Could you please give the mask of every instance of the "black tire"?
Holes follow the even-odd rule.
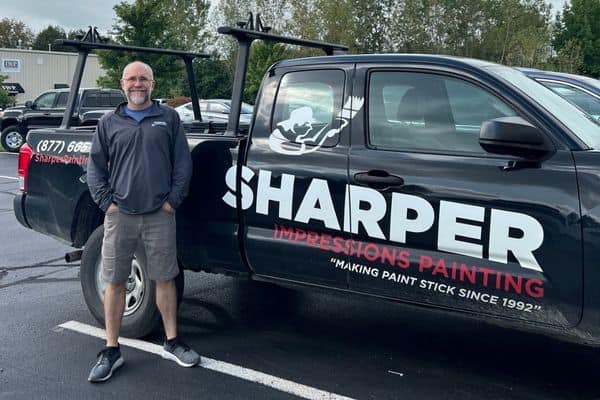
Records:
[[[122,322],[120,334],[126,337],[137,338],[146,336],[160,326],[161,320],[155,298],[155,283],[148,278],[145,269],[144,254],[136,254],[136,259],[132,264],[132,273],[127,289],[127,301],[125,313]],[[85,301],[91,313],[100,324],[104,327],[103,293],[101,279],[101,252],[104,227],[99,225],[91,235],[87,241],[83,252],[81,261],[80,280]],[[179,304],[182,298],[184,286],[184,273],[180,268],[180,273],[175,279]]]
[[[21,146],[25,143],[25,139],[21,133],[16,125],[11,125],[2,130],[0,137],[0,143],[5,150],[9,152],[19,152]]]

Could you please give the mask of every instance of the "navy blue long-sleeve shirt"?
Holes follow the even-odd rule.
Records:
[[[87,169],[87,183],[93,199],[105,213],[112,202],[116,203],[121,212],[128,214],[143,214],[155,211],[166,201],[176,209],[183,201],[187,193],[192,172],[192,163],[188,145],[178,113],[170,108],[154,102],[148,114],[139,123],[124,112],[125,103],[118,106],[116,110],[103,116],[97,126],[93,139]]]

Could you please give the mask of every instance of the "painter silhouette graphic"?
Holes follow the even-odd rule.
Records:
[[[291,111],[289,118],[283,121],[279,122],[269,137],[269,145],[272,150],[281,154],[298,156],[316,151],[321,147],[326,140],[339,134],[349,123],[351,119],[355,117],[364,104],[364,99],[360,97],[349,97],[346,101],[342,109],[335,119],[341,121],[339,128],[330,128],[330,123],[318,130],[314,129],[313,124],[315,121],[312,108],[308,106],[301,107]]]

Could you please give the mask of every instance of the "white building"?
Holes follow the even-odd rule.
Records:
[[[0,75],[9,76],[4,81],[3,87],[16,95],[15,102],[20,103],[34,99],[44,91],[60,87],[70,87],[77,62],[78,53],[0,48]],[[81,87],[96,87],[98,78],[106,72],[100,67],[96,54],[88,54],[81,83]]]

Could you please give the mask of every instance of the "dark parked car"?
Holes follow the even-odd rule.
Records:
[[[545,86],[551,89],[595,118],[600,120],[600,80],[584,76],[572,74],[548,71],[544,71],[530,68],[517,68],[521,71]]]
[[[27,101],[24,105],[6,109],[0,123],[0,143],[5,150],[12,152],[18,152],[20,148],[25,142],[26,135],[30,129],[57,127],[61,124],[66,107],[70,88],[50,90],[42,93],[33,101]],[[93,88],[81,88],[78,93],[75,111],[72,117],[72,126],[93,126],[106,111],[114,109],[117,105],[126,100],[121,90],[115,89]]]

